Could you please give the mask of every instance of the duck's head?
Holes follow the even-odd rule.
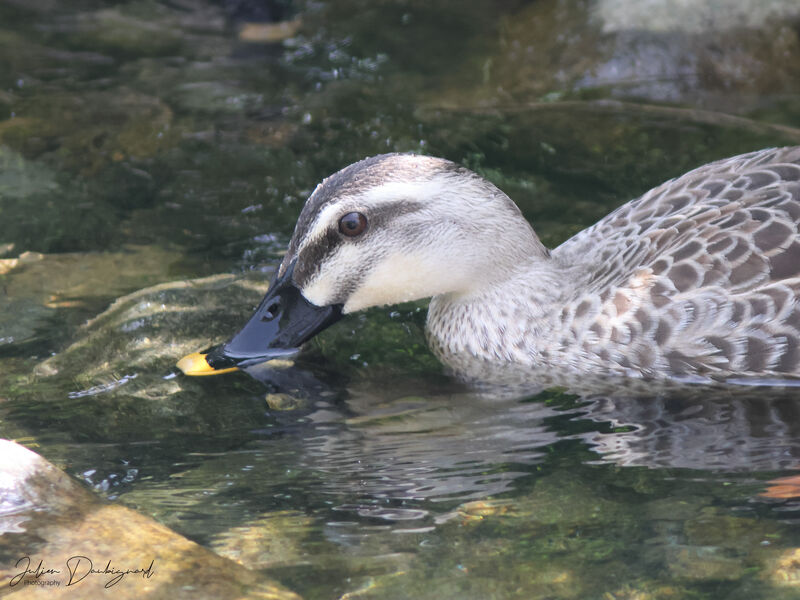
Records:
[[[387,154],[366,159],[345,168],[324,180],[308,199],[300,215],[285,256],[267,294],[248,323],[231,340],[204,354],[189,355],[178,364],[188,374],[211,374],[262,362],[291,352],[345,314],[373,306],[404,302],[444,294],[467,295],[485,288],[537,255],[548,254],[515,204],[494,185],[465,168],[444,159],[408,154]]]

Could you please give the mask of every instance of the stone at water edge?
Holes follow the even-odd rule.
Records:
[[[82,579],[90,560],[94,569],[103,570],[111,560],[110,570],[138,569],[142,572],[128,574],[111,587],[115,600],[136,599],[246,599],[299,600],[299,596],[257,573],[204,548],[151,519],[123,506],[106,503],[35,453],[11,441],[0,440],[0,534],[0,553],[23,560],[14,564],[0,564],[0,589],[10,588],[20,599],[36,594],[44,588],[48,598],[100,597],[115,574],[88,574]],[[73,585],[68,586],[70,575],[67,563],[70,558],[75,572]],[[34,572],[23,579],[20,574],[26,567]],[[37,578],[35,571],[41,559],[43,572]],[[87,557],[82,563],[76,557]]]

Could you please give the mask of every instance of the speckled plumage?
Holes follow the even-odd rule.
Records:
[[[281,270],[294,261],[302,275],[294,280],[308,300],[318,305],[342,303],[344,311],[432,296],[428,318],[428,337],[437,355],[462,374],[481,373],[490,365],[509,365],[547,373],[665,377],[800,377],[800,147],[764,150],[708,164],[664,184],[621,207],[550,252],[546,250],[514,204],[492,184],[447,160],[410,155],[383,155],[353,164],[320,184],[305,206]],[[356,239],[344,239],[337,230],[338,219],[348,211],[361,211],[371,221],[366,233]]]
[[[800,376],[800,234],[800,147],[761,151],[708,164],[666,183],[618,209],[553,250],[547,266],[538,261],[509,281],[465,302],[445,296],[432,300],[428,321],[430,337],[439,355],[463,369],[460,353],[492,361],[506,361],[566,371],[654,376],[687,375],[716,376]]]

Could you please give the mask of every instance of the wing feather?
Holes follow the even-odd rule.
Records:
[[[580,295],[568,301],[560,329],[571,332],[563,342],[582,346],[585,360],[614,361],[622,372],[724,373],[800,374],[800,147],[760,151],[706,165],[651,190],[570,239],[552,253],[555,258],[569,264],[586,263]]]

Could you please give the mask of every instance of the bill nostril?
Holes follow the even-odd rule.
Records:
[[[277,300],[275,300],[267,307],[264,316],[262,317],[262,321],[270,321],[276,318],[280,311],[280,302]]]

